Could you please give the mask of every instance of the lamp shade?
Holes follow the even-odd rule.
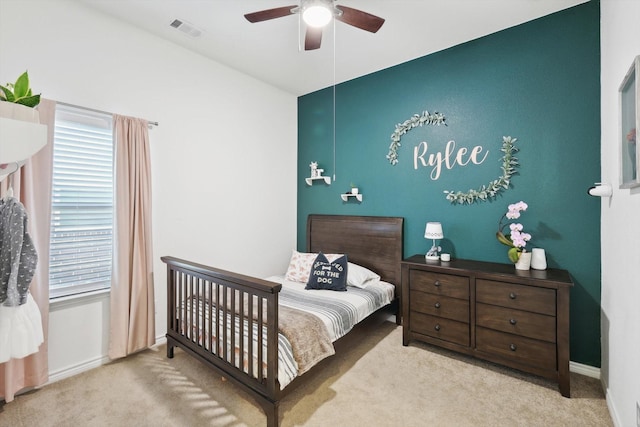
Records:
[[[425,234],[424,238],[431,239],[441,239],[444,237],[443,232],[442,226],[440,222],[428,222],[426,225]]]

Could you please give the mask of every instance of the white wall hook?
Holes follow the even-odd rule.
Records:
[[[588,189],[588,194],[592,196],[601,197],[611,197],[612,195],[612,187],[610,184],[604,183],[594,183],[596,184]]]

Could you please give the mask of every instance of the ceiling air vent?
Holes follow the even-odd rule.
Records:
[[[174,19],[170,24],[170,26],[194,38],[198,37],[202,34],[201,30],[191,24],[184,21],[178,19]]]

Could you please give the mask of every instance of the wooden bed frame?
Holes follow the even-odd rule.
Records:
[[[281,391],[278,379],[278,295],[281,289],[280,284],[166,256],[161,258],[167,265],[167,358],[173,358],[174,347],[178,347],[210,366],[224,377],[247,390],[262,407],[267,417],[267,427],[275,427],[279,424],[278,407],[281,399],[309,376],[308,373],[296,378]],[[309,215],[307,222],[307,252],[346,253],[349,261],[363,266],[377,272],[383,280],[396,285],[396,298],[394,302],[397,322],[400,323],[399,302],[401,283],[401,262],[403,255],[403,217],[385,217],[324,215]],[[248,325],[244,332],[257,326],[258,330],[266,327],[266,376],[258,366],[254,373],[253,363],[247,363],[248,373],[235,366],[242,366],[245,361],[243,340],[236,342],[234,334],[227,334],[227,316],[232,323],[237,320]],[[211,303],[204,306],[207,316],[199,316],[194,304],[184,304],[189,295],[209,295]],[[259,336],[258,355],[253,355],[253,346],[248,346],[246,359],[252,360],[254,356],[263,361],[262,336]],[[204,320],[215,318],[211,307],[217,307],[224,320],[213,324]],[[182,327],[182,318],[188,320],[198,319],[196,329]],[[217,329],[214,336],[222,338],[220,342],[211,342],[211,329]],[[240,347],[239,353],[231,351],[236,345]]]

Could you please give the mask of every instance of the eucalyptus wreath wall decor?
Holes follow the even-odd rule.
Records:
[[[437,112],[431,114],[427,111],[423,111],[422,115],[415,114],[409,119],[400,124],[397,124],[395,130],[391,136],[392,143],[389,148],[389,152],[386,157],[392,165],[396,165],[398,162],[398,156],[397,151],[401,144],[401,137],[410,130],[416,127],[426,125],[447,125],[445,116]]]
[[[499,178],[490,182],[486,185],[482,185],[479,189],[471,189],[467,192],[455,191],[443,191],[446,195],[446,199],[453,203],[464,204],[471,204],[478,201],[486,201],[494,198],[502,191],[509,188],[511,176],[516,173],[516,169],[519,165],[517,158],[513,154],[519,150],[514,146],[517,139],[510,136],[503,136],[503,144],[501,150],[504,154],[501,160],[502,164],[501,168],[502,174]]]
[[[510,136],[503,136],[503,142],[501,150],[504,154],[501,160],[501,167],[502,173],[500,177],[476,189],[471,189],[466,192],[458,191],[443,191],[446,195],[446,199],[452,203],[461,204],[472,204],[476,202],[487,201],[493,199],[501,192],[509,188],[510,182],[512,175],[516,173],[516,169],[519,165],[518,160],[514,154],[519,150],[514,146],[517,139]],[[401,139],[404,134],[413,129],[419,126],[428,125],[447,125],[445,116],[437,112],[431,113],[425,111],[421,114],[415,114],[409,119],[397,125],[391,136],[391,144],[386,158],[389,160],[390,164],[395,166],[398,162],[398,149],[401,145]],[[455,142],[450,141],[449,144],[455,145]],[[481,145],[475,148],[482,150]],[[461,149],[460,152],[467,149]]]

